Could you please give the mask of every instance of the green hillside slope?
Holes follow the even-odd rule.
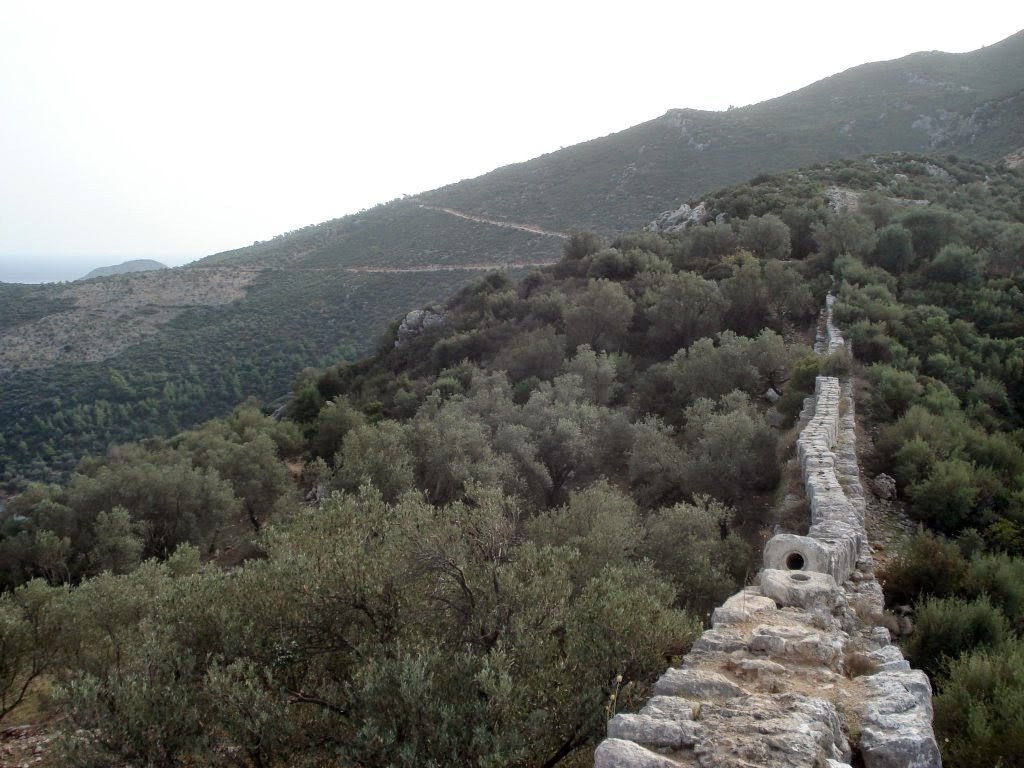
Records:
[[[866,153],[900,150],[953,152],[994,162],[1024,145],[1024,35],[1024,31],[990,47],[966,54],[920,53],[892,61],[862,65],[802,89],[757,105],[721,112],[678,109],[633,128],[434,191],[423,197],[484,214],[524,218],[554,227],[585,226],[605,232],[627,231],[684,198],[764,173]]]
[[[55,734],[47,756],[60,765],[207,765],[222,754],[241,766],[589,765],[611,715],[640,707],[660,672],[684,655],[712,610],[752,578],[767,531],[806,531],[810,512],[793,456],[797,416],[819,373],[849,375],[857,395],[858,455],[873,482],[865,486],[868,524],[885,528],[900,510],[942,534],[872,536],[874,565],[902,619],[851,598],[812,620],[857,616],[897,633],[910,661],[933,676],[936,732],[946,766],[1011,765],[1021,755],[1019,717],[1024,695],[1024,272],[1024,173],[967,159],[896,153],[816,165],[709,192],[702,213],[678,231],[638,231],[606,243],[590,232],[566,239],[562,260],[514,282],[499,272],[477,278],[412,327],[397,315],[374,355],[303,372],[281,419],[250,405],[170,438],[119,446],[83,462],[63,486],[35,484],[10,501],[0,525],[0,613],[7,641],[0,678],[0,720],[47,723]],[[878,668],[853,634],[825,657],[855,698]],[[809,348],[826,291],[835,296],[834,317],[853,346],[819,357]],[[838,721],[856,757],[870,738],[854,708],[837,707]],[[820,685],[824,679],[805,653],[768,650],[798,660],[785,684]],[[780,696],[775,676],[756,680],[729,662],[734,679]],[[753,764],[774,765],[786,747],[768,738]],[[36,695],[39,675],[58,696]]]
[[[714,188],[768,172],[873,151],[929,149],[995,160],[1021,148],[1024,131],[1024,32],[993,46],[968,54],[927,53],[853,69],[764,104],[718,113],[676,110],[639,126],[453,185],[209,257],[188,268],[94,280],[79,286],[3,287],[5,301],[0,308],[0,448],[4,481],[13,489],[25,478],[43,479],[70,469],[83,451],[103,451],[110,440],[166,433],[215,415],[247,395],[270,401],[284,392],[296,367],[370,350],[385,320],[448,296],[483,268],[521,269],[556,259],[566,230],[585,227],[606,234],[636,229],[663,211]]]

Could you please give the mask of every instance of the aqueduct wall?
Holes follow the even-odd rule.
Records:
[[[864,524],[865,506],[856,456],[854,407],[850,386],[833,377],[819,377],[803,418],[810,416],[796,443],[810,514],[807,535],[777,534],[766,545],[758,583],[732,596],[712,614],[712,626],[698,639],[680,667],[668,669],[656,683],[653,696],[638,714],[617,714],[608,723],[608,735],[595,752],[595,768],[747,767],[849,768],[852,762],[870,768],[922,768],[942,765],[932,726],[931,686],[925,673],[911,669],[885,628],[871,620],[883,610],[882,589],[875,579]],[[828,297],[818,352],[844,350],[843,337],[832,321],[832,296]]]

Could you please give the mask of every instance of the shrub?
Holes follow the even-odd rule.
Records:
[[[899,224],[892,224],[877,231],[877,241],[875,253],[872,260],[876,265],[894,273],[901,273],[905,271],[913,264],[914,258],[913,245],[911,232]]]
[[[1024,641],[1014,640],[997,651],[981,649],[965,654],[950,664],[947,677],[941,681],[941,689],[934,701],[934,724],[939,742],[943,747],[943,761],[947,768],[972,768],[976,766],[1016,765],[1024,751]]]
[[[969,596],[974,597],[987,596],[1006,616],[1018,628],[1022,626],[1022,611],[1024,611],[1024,560],[1003,553],[980,555],[970,561],[963,585],[963,591]]]
[[[867,369],[867,377],[870,384],[872,414],[878,421],[891,422],[899,418],[922,393],[923,389],[914,374],[882,364],[874,364]]]
[[[956,594],[966,576],[968,564],[954,543],[928,532],[919,532],[906,543],[882,574],[888,604],[894,605],[914,602],[922,596],[944,597]]]
[[[979,649],[998,649],[1010,638],[1010,629],[1006,617],[984,596],[970,603],[959,598],[929,598],[918,606],[916,628],[906,648],[907,658],[915,668],[921,669],[934,678],[953,660],[963,654]]]

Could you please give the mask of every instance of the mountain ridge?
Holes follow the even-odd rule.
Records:
[[[996,158],[1019,153],[1024,132],[1024,35],[1023,31],[995,45],[967,54],[920,54],[854,68],[767,102],[722,112],[675,109],[640,125],[460,182],[284,234],[264,242],[211,255],[183,268],[90,280],[94,295],[105,294],[103,313],[79,288],[0,286],[0,349],[23,350],[19,363],[0,362],[8,406],[0,428],[7,441],[7,483],[13,483],[32,464],[31,476],[45,478],[51,465],[68,471],[83,449],[68,447],[66,434],[34,429],[33,422],[70,407],[95,438],[84,443],[94,449],[139,435],[113,426],[98,401],[124,407],[118,421],[144,433],[165,434],[221,413],[249,394],[265,401],[280,396],[296,370],[368,351],[382,328],[407,311],[439,301],[462,286],[483,266],[520,271],[558,259],[562,242],[550,234],[583,228],[608,236],[634,230],[661,214],[712,190],[765,174],[878,151],[943,151]],[[225,279],[225,301],[160,298],[161,291],[191,280],[213,284]],[[872,125],[863,115],[879,115],[882,104],[898,107],[894,116]],[[36,446],[14,459],[10,447],[33,435]],[[114,354],[91,362],[82,352],[90,348],[114,350]],[[229,291],[241,269],[248,276],[240,296]],[[127,300],[133,289],[155,296],[149,304]],[[76,327],[78,342],[61,337],[61,327]],[[110,383],[113,376],[136,381],[127,389]],[[518,223],[535,231],[493,225],[493,221]],[[117,329],[135,326],[141,333],[126,336]],[[40,343],[57,351],[34,354]],[[861,130],[878,136],[862,140]],[[89,331],[103,342],[89,342]]]

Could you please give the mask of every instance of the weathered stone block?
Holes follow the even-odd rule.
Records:
[[[678,721],[653,717],[642,714],[617,714],[608,722],[607,733],[610,738],[626,739],[655,747],[677,749],[693,744],[699,726],[691,720]]]
[[[841,663],[846,638],[845,633],[823,633],[797,626],[761,626],[754,629],[749,645],[751,651],[767,653],[778,658],[791,659],[802,663],[811,664],[815,663],[830,667]]]
[[[656,683],[653,691],[659,695],[680,696],[701,701],[710,700],[722,700],[748,694],[748,692],[722,675],[705,670],[669,668]]]
[[[747,639],[743,634],[731,630],[718,628],[705,631],[694,643],[692,647],[692,653],[709,653],[720,652],[727,653],[747,647]]]
[[[668,719],[681,721],[694,719],[694,714],[698,705],[694,702],[678,696],[671,696],[658,695],[651,697],[641,710],[640,714],[663,719]]]
[[[631,741],[615,738],[607,738],[598,745],[594,755],[594,768],[678,768],[678,764],[671,760],[647,749]]]
[[[814,611],[830,612],[845,601],[845,597],[830,574],[805,571],[789,571],[766,569],[760,573],[760,585],[763,592],[781,607],[798,607]]]

